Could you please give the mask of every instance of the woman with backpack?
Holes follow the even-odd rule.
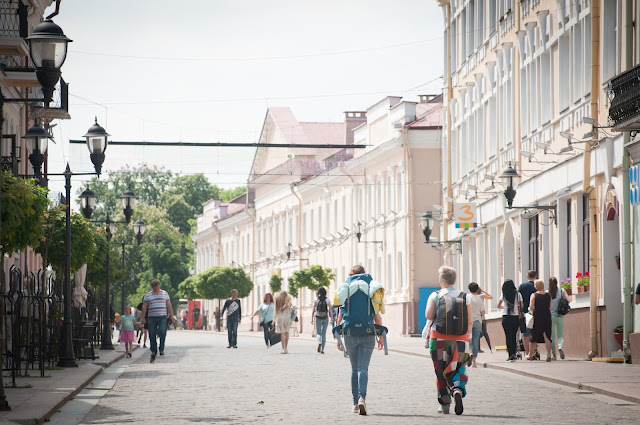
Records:
[[[323,354],[326,341],[326,334],[329,322],[329,317],[334,321],[332,306],[327,297],[326,288],[322,287],[317,290],[317,298],[314,303],[312,314],[311,322],[313,326],[315,320],[317,340],[318,342],[317,352]]]
[[[566,358],[562,348],[564,341],[563,335],[564,327],[564,316],[565,312],[559,310],[560,302],[563,297],[567,302],[566,293],[562,288],[558,288],[558,280],[554,277],[549,278],[549,293],[552,298],[551,314],[552,320],[551,343],[552,341],[552,356],[553,360],[557,360],[556,349],[556,344],[561,359]]]
[[[472,330],[472,312],[471,297],[455,288],[456,278],[456,270],[447,266],[441,266],[438,270],[438,276],[441,290],[432,293],[428,298],[425,316],[430,324],[429,341],[429,349],[437,380],[438,401],[440,404],[439,413],[448,414],[452,400],[455,400],[455,412],[457,416],[463,414],[463,404],[462,400],[466,395],[466,386],[468,379],[466,373],[466,365],[469,359],[468,347],[470,338],[469,334]]]
[[[281,339],[282,349],[281,354],[288,354],[288,344],[290,327],[295,314],[292,304],[292,298],[287,292],[283,290],[276,296],[275,303],[275,323],[276,327],[275,331],[281,335]]]

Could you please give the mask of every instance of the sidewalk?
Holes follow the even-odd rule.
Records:
[[[65,368],[57,370],[45,370],[45,377],[40,377],[39,370],[28,370],[28,377],[16,377],[16,388],[5,388],[5,394],[12,411],[0,411],[0,423],[41,424],[58,409],[77,394],[107,367],[124,357],[124,345],[114,344],[115,351],[96,349],[96,355],[100,357],[93,360],[79,360],[78,368]],[[11,374],[5,371],[3,375],[4,386],[11,385]],[[138,348],[134,344],[134,349]]]
[[[577,390],[588,391],[640,404],[640,365],[617,363],[592,362],[584,359],[568,358],[547,363],[543,354],[543,361],[526,361],[506,362],[507,357],[506,351],[498,351],[494,349],[492,354],[486,345],[480,345],[484,353],[478,355],[477,367],[482,367],[496,369],[575,388]],[[393,352],[428,358],[428,354],[422,338],[396,336],[388,339],[389,354]],[[305,333],[291,339],[315,341],[310,335]],[[238,332],[244,336],[263,337],[262,332]],[[333,337],[328,335],[328,344],[334,342]]]

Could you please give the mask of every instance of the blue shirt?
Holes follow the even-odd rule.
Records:
[[[533,281],[529,281],[521,284],[518,290],[522,296],[523,300],[523,307],[522,312],[526,314],[529,310],[530,304],[530,298],[533,293],[537,292]]]
[[[273,320],[274,312],[275,306],[274,308],[274,303],[266,304],[262,303],[258,309],[259,313],[264,321],[265,323],[272,322]]]

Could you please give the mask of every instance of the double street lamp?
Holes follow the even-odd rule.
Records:
[[[114,350],[111,335],[111,323],[110,284],[110,247],[107,251],[106,264],[105,300],[102,321],[103,324],[100,350]],[[116,223],[130,224],[137,198],[134,192],[129,189],[121,195],[121,199],[126,221],[122,222],[115,222],[111,221],[108,213],[105,222],[106,225],[106,239],[110,243],[113,233],[114,227]],[[87,187],[80,196],[81,202],[81,212],[85,218],[90,219],[95,207],[96,199],[96,194]],[[139,219],[134,225],[134,230],[136,233],[136,239],[140,242],[146,228],[145,224]],[[124,241],[123,243],[123,268],[124,266]],[[121,291],[124,293],[124,283]],[[86,142],[89,144],[89,137]]]

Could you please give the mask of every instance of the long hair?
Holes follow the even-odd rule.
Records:
[[[283,290],[276,296],[275,301],[276,309],[276,313],[280,313],[284,311],[285,309],[291,305],[291,297],[287,292]]]
[[[516,295],[517,293],[514,282],[508,278],[503,284],[502,288],[503,298],[507,304],[509,310],[512,310],[515,304],[517,298]]]
[[[549,280],[549,294],[551,295],[552,299],[555,299],[558,291],[558,282],[556,278],[552,276]]]
[[[320,300],[324,300],[327,296],[327,292],[325,288],[324,287],[320,287],[317,292],[317,296]]]

